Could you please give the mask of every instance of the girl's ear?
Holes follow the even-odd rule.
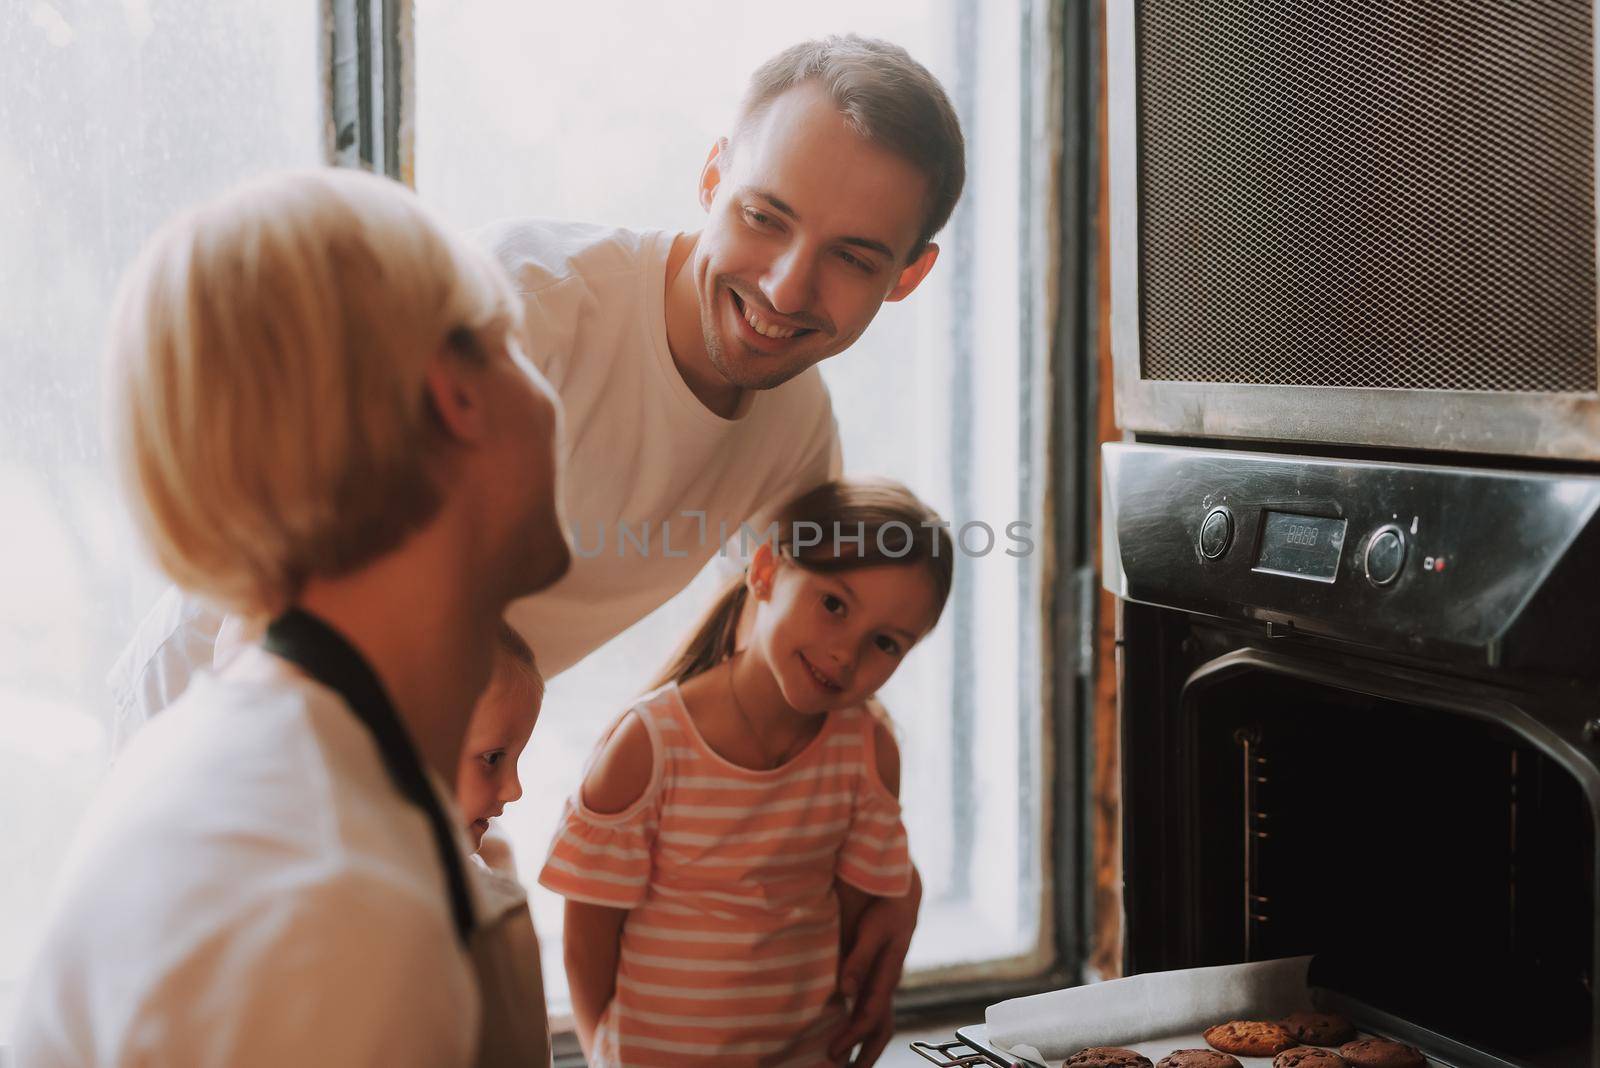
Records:
[[[764,600],[770,595],[777,568],[777,555],[773,550],[770,542],[764,540],[754,551],[746,573],[746,584],[752,599]]]

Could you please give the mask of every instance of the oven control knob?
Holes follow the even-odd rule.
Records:
[[[1385,527],[1376,532],[1368,542],[1364,558],[1367,579],[1376,586],[1385,586],[1393,582],[1400,574],[1405,560],[1406,547],[1403,535],[1397,527]]]
[[[1230,511],[1224,507],[1216,507],[1208,514],[1203,522],[1200,533],[1200,548],[1203,556],[1207,559],[1214,560],[1222,556],[1230,547],[1233,535],[1233,524]]]

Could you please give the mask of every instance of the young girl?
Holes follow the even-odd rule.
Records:
[[[655,690],[626,712],[599,745],[578,793],[569,800],[540,881],[566,898],[565,960],[579,1035],[590,1065],[828,1063],[827,1043],[846,1017],[836,986],[840,946],[872,896],[901,896],[909,890],[911,870],[898,804],[899,756],[888,721],[872,697],[938,619],[952,583],[953,547],[937,516],[897,483],[850,480],[829,483],[796,499],[779,514],[776,534],[756,550],[743,577],[722,594]]]

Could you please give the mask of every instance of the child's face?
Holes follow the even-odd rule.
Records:
[[[887,564],[831,573],[811,571],[781,556],[773,558],[763,546],[750,570],[751,596],[758,612],[750,643],[767,661],[787,703],[798,712],[818,713],[851,706],[876,692],[887,682],[911,648],[932,628],[937,616],[934,585],[925,566]]]
[[[500,815],[506,805],[518,799],[522,792],[517,770],[518,758],[528,741],[536,721],[542,699],[541,691],[507,658],[499,656],[492,681],[475,706],[468,727],[456,779],[456,799],[468,823],[468,831],[475,849],[480,846],[490,818]]]

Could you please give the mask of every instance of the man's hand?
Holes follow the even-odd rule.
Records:
[[[853,944],[841,966],[839,988],[851,1007],[850,1019],[830,1044],[829,1057],[836,1063],[868,1068],[876,1062],[892,1037],[894,1028],[893,998],[919,914],[922,891],[920,876],[914,869],[911,890],[902,898],[876,898],[861,914]],[[862,1047],[852,1062],[848,1056],[857,1043]]]

